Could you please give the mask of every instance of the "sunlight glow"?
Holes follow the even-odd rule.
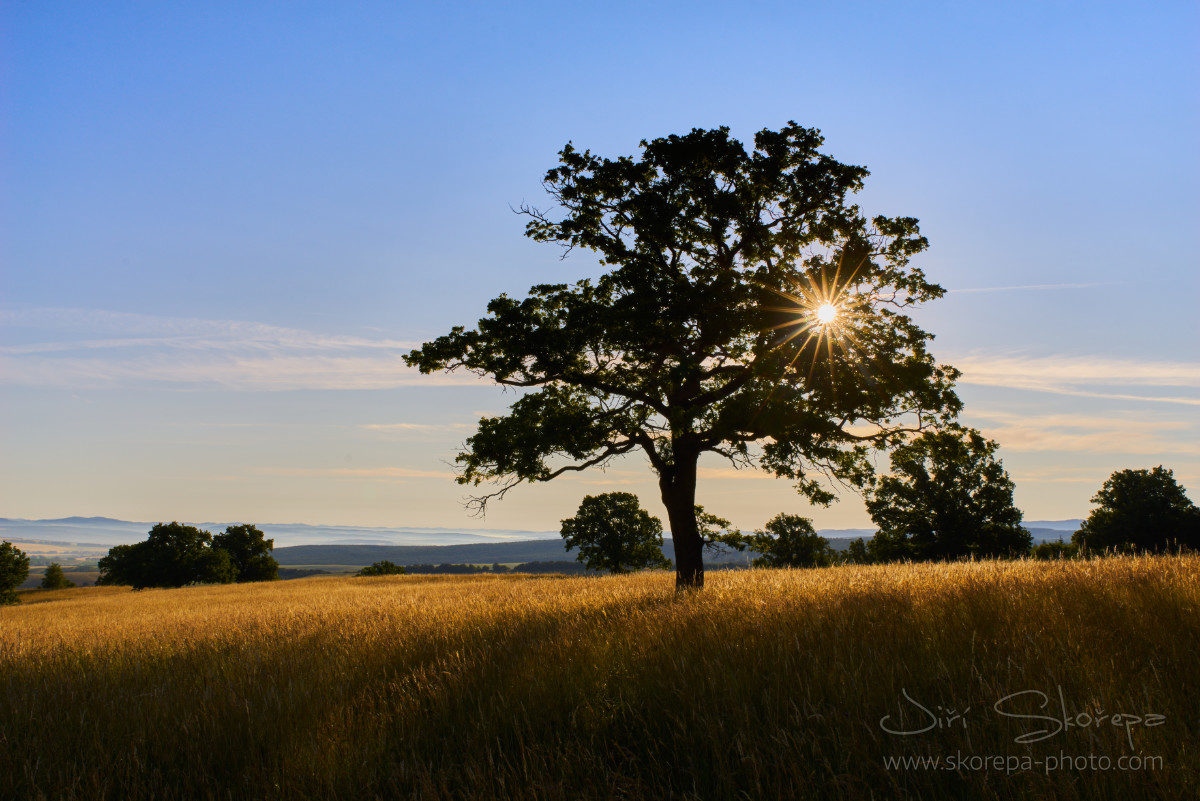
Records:
[[[868,257],[864,257],[857,265],[844,265],[840,257],[831,277],[823,268],[800,278],[790,290],[772,289],[785,303],[765,308],[783,317],[765,329],[779,332],[771,347],[792,350],[790,366],[798,366],[801,360],[808,361],[808,378],[812,378],[820,362],[848,363],[861,357],[860,325],[871,316],[871,295],[862,293],[862,281],[855,280]]]

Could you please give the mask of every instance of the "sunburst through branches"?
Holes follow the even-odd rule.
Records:
[[[784,302],[766,309],[771,314],[772,322],[766,329],[779,332],[771,347],[791,351],[790,366],[808,362],[808,372],[810,379],[819,362],[831,362],[838,356],[846,357],[858,343],[856,333],[857,324],[869,314],[868,299],[856,292],[854,281],[846,281],[836,274],[830,278],[823,274],[799,281],[791,291],[773,290]]]

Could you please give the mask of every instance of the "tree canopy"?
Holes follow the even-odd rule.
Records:
[[[1013,503],[1014,484],[994,455],[999,445],[973,430],[952,428],[927,432],[891,452],[892,474],[880,477],[867,496],[867,508],[879,530],[867,548],[875,561],[952,559],[967,556],[1010,556],[1027,553],[1033,538],[1021,525],[1022,514]],[[860,558],[859,550],[855,548],[851,558]]]
[[[1183,487],[1175,481],[1173,471],[1160,465],[1152,470],[1125,470],[1114,472],[1091,500],[1097,506],[1073,536],[1073,543],[1094,552],[1110,549],[1126,551],[1176,550],[1180,548],[1200,549],[1200,510],[1187,496]]]
[[[277,580],[279,564],[271,555],[273,548],[273,539],[265,539],[263,532],[253,525],[235,525],[226,527],[225,532],[214,536],[212,542],[213,548],[225,550],[229,553],[236,575],[236,581],[240,583]]]
[[[595,496],[586,496],[581,503],[575,516],[561,521],[561,534],[569,550],[578,549],[577,561],[584,563],[591,570],[605,570],[615,573],[626,573],[647,568],[669,568],[671,564],[662,553],[663,529],[661,521],[642,508],[636,495],[625,492],[611,492]]]
[[[873,472],[868,453],[958,412],[954,368],[938,365],[926,348],[930,338],[905,311],[944,292],[909,261],[928,246],[913,217],[867,217],[849,199],[869,172],[822,154],[820,132],[790,123],[779,131],[761,130],[749,150],[723,127],[641,142],[641,157],[603,158],[567,145],[543,181],[555,208],[523,206],[529,238],[594,253],[609,271],[595,279],[534,286],[523,301],[501,295],[473,330],[460,326],[404,357],[424,373],[462,368],[523,392],[505,416],[483,418],[457,458],[460,484],[491,487],[471,500],[478,511],[522,482],[541,482],[639,452],[655,471],[675,545],[678,587],[703,585],[703,541],[695,514],[697,466],[702,454],[717,454],[739,467],[755,465],[794,482],[801,494],[822,505],[835,499],[821,475],[862,488]]]
[[[21,550],[8,541],[0,542],[0,605],[14,604],[19,601],[15,590],[28,578],[29,568],[29,557]]]

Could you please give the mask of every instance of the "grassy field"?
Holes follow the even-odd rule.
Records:
[[[0,799],[695,798],[699,799],[860,798],[1068,799],[1195,798],[1200,792],[1200,559],[1195,556],[714,573],[704,592],[677,595],[667,573],[599,578],[484,576],[321,577],[269,584],[140,591],[104,587],[27,594],[21,606],[0,608]]]

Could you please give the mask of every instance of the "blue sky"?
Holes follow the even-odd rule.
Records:
[[[1200,7],[1193,3],[370,3],[46,3],[5,3],[0,21],[0,517],[103,515],[139,520],[177,519],[555,530],[584,494],[618,488],[637,492],[652,513],[663,515],[647,465],[633,458],[607,471],[520,489],[478,521],[466,515],[448,463],[480,414],[501,413],[513,396],[465,377],[423,378],[401,364],[407,348],[478,318],[490,297],[598,273],[595,259],[527,241],[511,206],[545,201],[539,180],[566,141],[608,156],[635,153],[638,140],[726,124],[743,140],[792,120],[823,130],[827,153],[872,170],[859,200],[867,212],[918,217],[931,244],[920,265],[951,293],[919,312],[939,358],[963,370],[964,419],[997,440],[1027,519],[1078,518],[1112,470],[1166,464],[1196,499],[1200,481],[1200,376],[1195,231],[1200,215]],[[810,514],[822,528],[869,526],[862,503],[850,495],[830,509],[809,510],[786,483],[710,462],[701,474],[701,503],[751,529],[781,511]]]

